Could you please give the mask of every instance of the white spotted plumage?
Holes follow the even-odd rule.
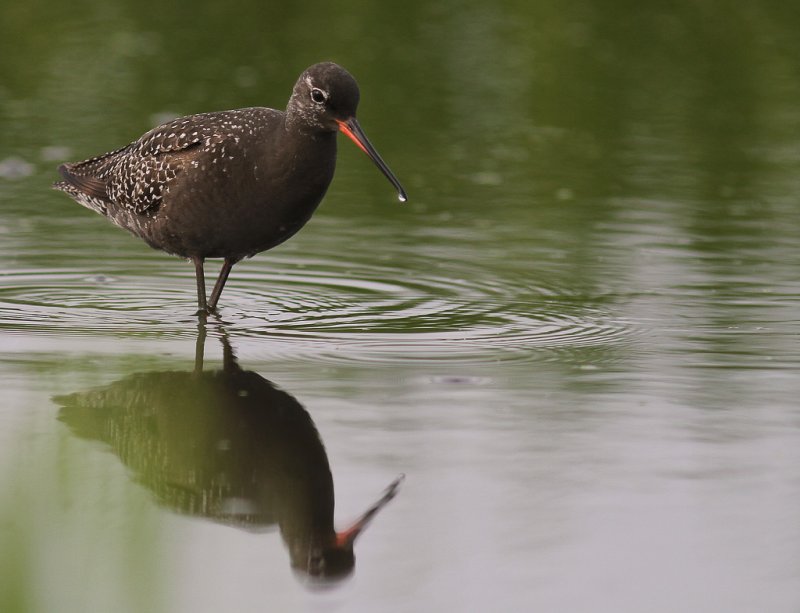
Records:
[[[63,164],[58,168],[64,179],[53,186],[89,208],[95,210],[157,249],[191,259],[195,266],[199,312],[214,312],[229,272],[236,262],[281,244],[302,228],[319,205],[333,177],[336,161],[336,132],[341,131],[360,146],[398,190],[401,200],[406,200],[403,189],[364,135],[355,117],[359,94],[354,78],[338,65],[325,61],[308,68],[296,82],[285,112],[259,107],[181,117],[152,130],[124,148],[81,162]],[[206,258],[224,258],[224,263],[208,302],[205,293],[203,263]]]
[[[109,205],[115,205],[135,214],[150,216],[156,213],[171,182],[185,169],[188,161],[192,169],[199,166],[197,159],[185,160],[184,152],[197,148],[201,149],[196,153],[209,155],[213,164],[219,159],[234,160],[226,146],[227,141],[238,145],[242,135],[251,136],[255,133],[262,114],[271,109],[247,108],[230,111],[200,114],[179,118],[155,128],[125,147],[81,162],[64,165],[70,174],[92,181],[95,186],[102,182],[104,193],[83,189],[66,181],[57,183],[56,187],[72,196],[79,203],[105,215],[109,214]]]

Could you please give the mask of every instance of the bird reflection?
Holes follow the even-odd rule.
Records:
[[[141,483],[153,492],[159,503],[178,512],[253,531],[265,531],[277,525],[290,554],[291,565],[303,579],[336,580],[350,575],[355,567],[354,542],[372,518],[394,497],[403,478],[402,474],[364,514],[348,528],[337,532],[334,528],[334,488],[328,458],[318,432],[307,410],[293,397],[254,372],[242,370],[223,331],[223,369],[203,370],[204,327],[200,327],[195,370],[136,373],[106,386],[55,398],[61,409],[58,416],[78,437],[106,442]]]

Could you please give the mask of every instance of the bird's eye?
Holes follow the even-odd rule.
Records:
[[[313,88],[311,91],[311,97],[314,102],[320,104],[325,102],[327,97],[325,93],[321,90],[317,88]]]

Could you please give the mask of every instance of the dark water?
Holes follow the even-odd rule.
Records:
[[[0,611],[797,611],[800,607],[800,96],[800,13],[792,3],[680,2],[662,10],[635,3],[634,2],[333,4],[196,3],[191,10],[150,2],[16,3],[0,8],[0,572]],[[86,157],[123,145],[162,120],[180,114],[254,105],[283,106],[299,71],[324,58],[349,68],[362,85],[361,123],[410,194],[400,206],[386,181],[359,151],[342,140],[337,177],[315,219],[289,243],[237,266],[222,298],[221,323],[209,322],[202,373],[196,363],[198,333],[192,266],[156,252],[50,189],[58,162]],[[321,587],[291,567],[301,519],[333,477],[336,527],[348,526],[403,472],[401,490],[355,543],[355,568],[346,581]],[[226,341],[257,391],[234,387],[222,351]],[[248,403],[260,407],[261,421],[234,418]]]

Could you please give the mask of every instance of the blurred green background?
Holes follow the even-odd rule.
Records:
[[[0,9],[0,399],[0,611],[348,610],[795,611],[800,604],[798,433],[800,289],[800,5],[792,2],[676,1],[290,3],[7,0]],[[243,363],[298,397],[317,423],[328,449],[344,515],[354,514],[399,471],[409,474],[403,491],[364,540],[364,566],[343,589],[310,594],[292,579],[281,543],[174,515],[159,507],[106,448],[75,439],[57,420],[51,396],[83,390],[143,371],[191,370],[196,330],[191,265],[159,254],[48,188],[61,161],[83,159],[121,146],[162,121],[182,114],[258,105],[283,108],[299,72],[322,59],[344,65],[361,84],[360,123],[409,192],[409,204],[399,206],[385,180],[355,147],[341,139],[337,176],[320,211],[302,232],[282,247],[236,267],[221,316]]]

